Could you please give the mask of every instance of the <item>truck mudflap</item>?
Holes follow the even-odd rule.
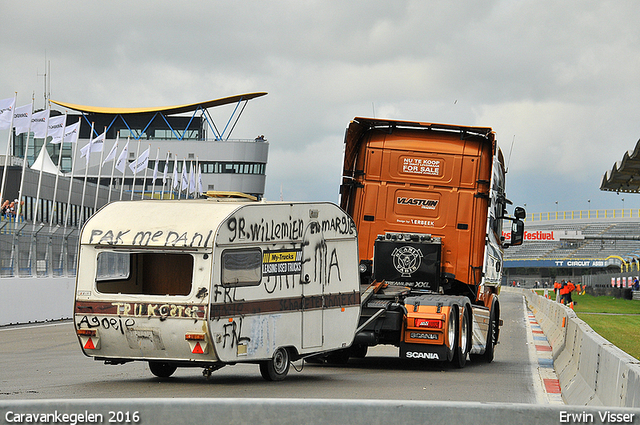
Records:
[[[430,345],[406,343],[402,342],[399,344],[400,358],[442,361],[450,361],[451,359],[450,353],[448,347],[441,345]]]

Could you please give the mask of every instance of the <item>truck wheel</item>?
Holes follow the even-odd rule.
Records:
[[[491,312],[489,326],[487,337],[486,348],[485,352],[482,356],[482,360],[488,363],[492,362],[494,358],[494,352],[495,346],[497,339],[498,329],[498,325],[496,319],[495,307]]]
[[[459,368],[463,368],[466,364],[467,354],[469,350],[469,343],[468,345],[470,328],[469,325],[469,317],[466,311],[463,315],[462,321],[460,324],[459,332],[456,333],[459,337],[459,345],[456,339],[455,353],[453,361],[454,365]]]
[[[149,367],[152,374],[158,377],[163,378],[167,378],[171,376],[175,372],[178,367],[173,364],[164,362],[154,361],[149,361]]]
[[[452,307],[449,316],[447,327],[447,336],[448,346],[447,361],[451,361],[453,360],[457,343],[458,319],[458,313],[457,308]]]
[[[290,364],[290,358],[289,353],[285,348],[279,347],[274,353],[273,358],[267,361],[260,363],[260,371],[263,378],[269,381],[279,381],[284,380],[288,373]]]

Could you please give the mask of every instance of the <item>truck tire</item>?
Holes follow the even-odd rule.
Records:
[[[466,365],[467,354],[469,350],[469,340],[470,324],[468,312],[464,312],[459,328],[456,333],[457,338],[456,339],[455,353],[454,355],[453,364],[458,368],[462,368]]]
[[[178,367],[173,364],[164,362],[156,361],[149,361],[149,367],[152,374],[158,377],[163,378],[167,378],[171,376],[175,372]]]
[[[499,329],[498,326],[497,316],[498,314],[496,310],[497,306],[497,303],[494,303],[490,315],[490,319],[485,352],[482,356],[482,360],[487,363],[491,363],[494,358],[494,350],[497,343]]]
[[[457,344],[458,330],[458,311],[456,307],[452,307],[449,315],[447,327],[447,338],[448,344],[447,361],[453,361]]]
[[[264,362],[260,363],[260,371],[263,378],[269,381],[279,381],[284,380],[288,373],[290,364],[290,355],[286,348],[280,347],[274,352],[272,359]]]

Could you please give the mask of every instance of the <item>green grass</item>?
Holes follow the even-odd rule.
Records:
[[[640,315],[630,316],[594,315],[596,314],[578,314],[578,317],[583,320],[596,332],[610,342],[635,358],[640,360],[640,332],[637,331],[640,329]]]
[[[586,294],[581,296],[573,293],[574,309],[579,318],[586,322],[594,331],[615,345],[635,358],[640,360],[640,301],[627,300],[604,296],[597,297]],[[553,292],[549,291],[550,298],[555,299]],[[538,293],[542,294],[544,290],[539,290]],[[598,313],[609,313],[607,314],[596,314]]]

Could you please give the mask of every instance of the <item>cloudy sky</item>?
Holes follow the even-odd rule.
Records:
[[[640,1],[479,0],[462,2],[433,0],[356,1],[300,0],[247,1],[136,1],[80,2],[64,0],[19,2],[0,0],[3,23],[0,27],[0,98],[8,98],[18,91],[18,105],[27,104],[34,95],[36,108],[43,105],[45,61],[50,62],[51,99],[80,104],[113,107],[169,106],[258,91],[269,95],[249,102],[232,138],[252,138],[263,133],[270,142],[266,197],[275,201],[282,194],[285,200],[338,200],[344,130],[353,117],[362,116],[493,127],[509,161],[508,198],[532,212],[605,208],[640,208],[640,195],[618,195],[598,190],[604,172],[637,144],[640,131]],[[224,122],[230,110],[211,111]],[[0,153],[5,151],[6,136],[0,134]]]

